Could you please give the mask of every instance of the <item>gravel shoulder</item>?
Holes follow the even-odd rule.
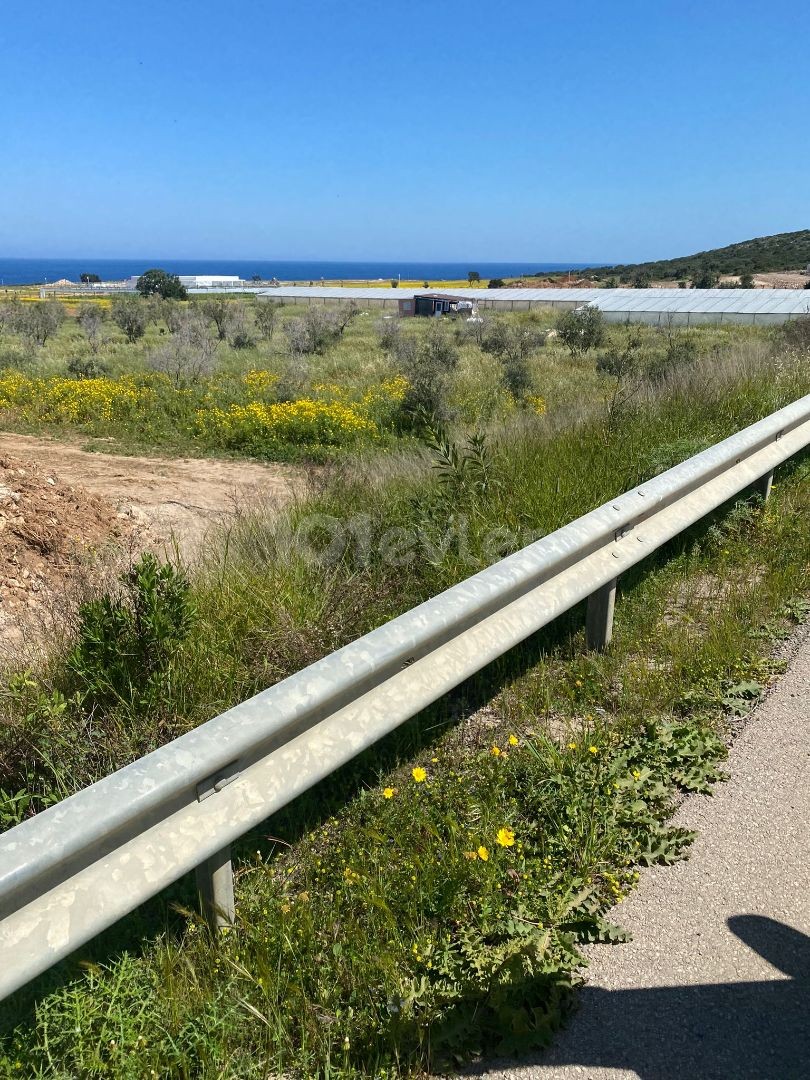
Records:
[[[806,1080],[810,1073],[810,627],[798,634],[790,668],[739,733],[731,749],[727,769],[731,777],[710,796],[690,796],[677,811],[675,823],[699,832],[688,859],[671,867],[645,870],[637,889],[611,916],[634,935],[627,945],[590,947],[588,982],[578,995],[578,1008],[552,1048],[529,1062],[483,1066],[473,1072],[497,1080],[561,1080],[565,1078],[667,1080]]]

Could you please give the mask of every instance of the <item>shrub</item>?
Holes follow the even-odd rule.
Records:
[[[505,287],[505,283],[504,279],[500,278],[492,278],[488,283],[488,288],[493,289],[499,289]]]
[[[191,630],[194,618],[187,579],[169,564],[160,565],[152,554],[146,553],[124,577],[122,594],[115,598],[109,595],[81,606],[78,642],[67,661],[86,709],[92,710],[122,704],[135,713],[160,705],[172,696],[172,675],[175,658]]]
[[[704,266],[696,272],[692,282],[692,288],[699,289],[711,289],[716,288],[719,280],[719,275],[716,270]]]
[[[402,413],[407,426],[420,426],[425,415],[441,420],[448,417],[447,400],[450,374],[454,371],[458,363],[458,352],[445,328],[434,321],[423,338],[403,337],[396,343],[395,358],[402,374],[407,379],[408,387],[402,402]]]
[[[70,359],[66,365],[68,373],[76,378],[83,379],[96,379],[106,374],[107,370],[106,365],[95,356],[88,357],[75,357]]]
[[[210,332],[206,320],[192,310],[182,310],[178,315],[177,327],[172,337],[148,355],[147,361],[153,369],[168,376],[177,390],[197,384],[202,378],[211,374],[216,364],[217,342]]]
[[[287,338],[289,351],[294,356],[309,354],[322,354],[339,340],[349,322],[357,313],[357,307],[349,304],[344,311],[336,312],[315,308],[307,311],[303,317],[289,320],[284,327]]]
[[[15,319],[15,329],[31,346],[43,347],[48,339],[55,335],[65,318],[65,310],[62,304],[56,300],[50,300],[43,302],[33,302],[20,307]]]
[[[83,304],[77,317],[77,321],[84,332],[93,353],[97,352],[102,342],[103,312],[94,304]]]
[[[19,300],[15,298],[7,302],[0,304],[0,335],[7,328],[12,331],[16,331],[20,306]]]
[[[273,301],[258,301],[255,307],[254,314],[256,327],[262,337],[268,341],[272,339],[277,321],[278,311],[280,305]]]
[[[230,331],[236,314],[235,309],[237,305],[223,297],[208,297],[198,306],[203,315],[214,323],[219,340],[225,341]]]
[[[785,341],[790,345],[798,348],[802,350],[810,350],[810,315],[806,315],[786,322],[782,328],[782,334]]]
[[[229,343],[233,349],[241,350],[254,347],[255,343],[254,330],[249,318],[248,311],[244,304],[236,301],[232,306],[229,334]]]
[[[654,382],[659,382],[678,369],[692,363],[698,358],[699,352],[696,340],[687,333],[675,335],[669,342],[663,355],[655,358],[648,367],[647,372],[648,377]]]
[[[481,347],[484,351],[497,357],[502,366],[502,380],[504,385],[515,400],[522,401],[531,386],[531,377],[527,360],[532,353],[545,344],[545,337],[533,327],[525,324],[516,324],[508,325],[503,321],[498,320],[489,324],[482,336]]]
[[[568,348],[572,357],[582,355],[591,349],[597,347],[603,343],[606,334],[604,319],[598,308],[589,306],[584,306],[574,310],[566,311],[558,320],[556,326],[559,338]]]
[[[402,333],[401,324],[397,318],[382,318],[376,322],[375,327],[378,340],[380,346],[385,352],[390,354],[395,352]]]
[[[115,297],[112,304],[111,313],[112,320],[124,333],[127,339],[132,344],[144,336],[149,312],[146,306],[134,297]]]

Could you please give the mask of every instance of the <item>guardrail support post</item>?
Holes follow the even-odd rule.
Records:
[[[196,868],[197,887],[199,892],[202,912],[212,931],[232,925],[235,918],[235,910],[232,868],[230,854],[230,846],[215,853]]]
[[[586,625],[586,642],[588,650],[604,651],[610,643],[612,637],[617,579],[614,578],[589,596],[587,604]]]
[[[755,485],[755,490],[761,495],[763,502],[768,500],[771,493],[774,475],[773,469],[771,471],[763,476]]]

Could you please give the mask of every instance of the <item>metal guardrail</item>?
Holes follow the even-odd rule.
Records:
[[[233,919],[233,889],[229,845],[320,780],[577,603],[587,598],[587,647],[603,649],[610,641],[617,578],[624,572],[728,500],[755,484],[767,499],[775,467],[810,444],[810,394],[757,423],[506,558],[0,836],[0,998],[11,993],[195,867],[204,907],[215,926]]]

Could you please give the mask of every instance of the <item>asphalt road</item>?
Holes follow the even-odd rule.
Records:
[[[689,797],[676,815],[677,823],[699,831],[687,862],[643,872],[639,887],[611,916],[634,935],[626,945],[591,947],[588,984],[579,994],[579,1007],[551,1050],[530,1062],[486,1066],[473,1071],[494,1080],[619,1080],[808,1080],[810,1076],[810,633],[804,632],[787,672],[737,737],[728,760],[729,781],[716,787],[714,795]]]

